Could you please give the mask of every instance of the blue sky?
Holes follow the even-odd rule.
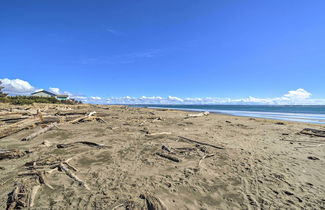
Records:
[[[311,94],[308,98],[325,99],[325,1],[320,0],[308,1],[294,0],[250,1],[228,0],[154,0],[119,0],[87,0],[52,1],[36,0],[23,1],[22,0],[1,1],[0,14],[0,78],[19,79],[27,82],[35,89],[59,88],[61,92],[66,91],[74,95],[89,97],[94,96],[104,99],[109,98],[152,96],[164,97],[175,96],[179,98],[204,98],[209,97],[239,99],[251,96],[258,98],[271,98],[282,97],[290,91],[301,88]]]

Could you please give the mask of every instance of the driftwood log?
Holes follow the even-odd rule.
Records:
[[[145,135],[148,137],[156,137],[159,136],[157,137],[161,136],[170,135],[173,133],[169,132],[160,132],[158,133],[150,133]]]
[[[15,150],[1,150],[0,148],[0,160],[5,159],[12,159],[19,158],[24,156],[28,153],[27,151]]]
[[[79,142],[75,142],[66,144],[57,144],[57,148],[65,148],[70,147],[77,144],[83,144],[91,147],[95,147],[102,148],[107,147],[106,145],[102,144],[98,144],[93,142],[85,141],[77,141]]]
[[[179,137],[181,140],[189,142],[198,144],[207,146],[212,147],[218,149],[226,149],[223,147],[214,145],[198,141],[190,139],[185,137],[179,136]]]
[[[325,130],[321,130],[308,128],[304,128],[301,132],[300,130],[300,134],[303,134],[313,136],[321,137],[325,137]]]
[[[0,138],[3,138],[7,136],[11,135],[20,131],[26,129],[33,127],[39,120],[40,119],[30,118],[29,118],[13,124],[6,126],[0,127]]]
[[[76,111],[70,110],[68,111],[60,111],[55,114],[55,115],[59,116],[63,116],[76,115],[86,115],[87,113],[87,111],[82,111],[74,110]]]
[[[200,117],[209,115],[209,112],[203,112],[199,113],[189,114],[185,117],[187,118],[196,117]]]
[[[34,206],[34,202],[38,191],[40,189],[40,185],[37,185],[33,187],[31,193],[29,201],[29,207],[33,207]]]
[[[181,162],[181,159],[177,158],[177,157],[162,153],[158,152],[154,153],[159,156],[170,160],[176,162]]]
[[[16,123],[22,120],[24,120],[30,117],[26,116],[18,115],[5,115],[7,116],[0,117],[0,121],[2,122],[9,123]]]
[[[21,140],[22,141],[29,141],[34,138],[44,133],[45,133],[55,127],[57,127],[57,123],[53,123],[49,125],[44,128],[43,128],[38,131],[33,133],[26,137]]]

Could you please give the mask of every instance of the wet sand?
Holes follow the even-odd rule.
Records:
[[[325,209],[325,137],[307,135],[300,133],[304,128],[325,130],[322,125],[274,120],[211,114],[188,118],[193,112],[120,106],[86,105],[72,106],[58,105],[12,106],[0,105],[0,135],[8,127],[27,119],[40,119],[41,123],[11,134],[0,139],[0,150],[17,150],[22,154],[0,160],[0,210],[10,207],[29,206],[33,197],[33,209],[150,209],[147,203],[153,202],[159,209]],[[46,126],[57,121],[57,126],[27,141],[20,140]],[[15,188],[24,193],[13,199],[12,194]],[[77,120],[94,111],[96,112],[90,119]],[[38,191],[32,197],[32,189]]]

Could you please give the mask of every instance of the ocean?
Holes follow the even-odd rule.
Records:
[[[219,113],[240,116],[275,119],[290,121],[304,122],[321,124],[325,124],[325,105],[273,105],[224,105],[133,105],[139,107],[164,108],[173,109],[193,111],[207,111],[213,113]]]

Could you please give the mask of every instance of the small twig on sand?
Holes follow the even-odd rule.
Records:
[[[162,149],[170,153],[172,152],[172,148],[168,147],[170,146],[162,145]]]
[[[207,158],[212,157],[215,155],[213,154],[207,154],[203,156],[200,160],[198,164],[199,168],[203,160]]]
[[[226,149],[223,147],[214,145],[202,142],[201,142],[184,137],[180,136],[178,137],[182,140],[183,140],[193,143],[199,144],[212,147],[218,149]]]

